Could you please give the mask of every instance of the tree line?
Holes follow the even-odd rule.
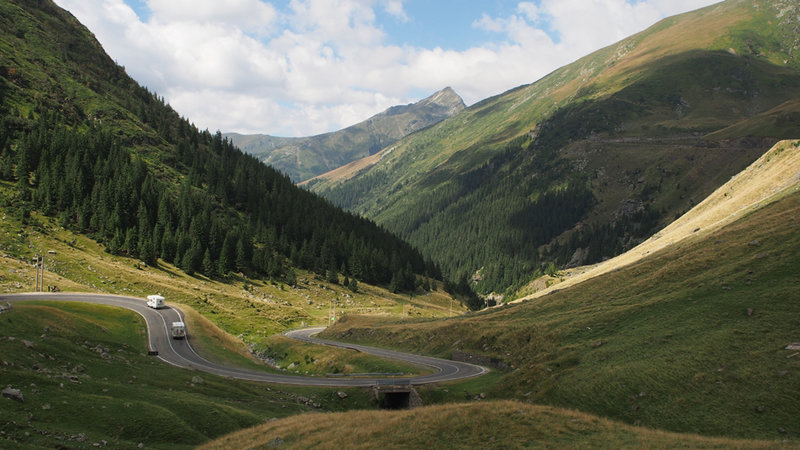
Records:
[[[0,178],[15,182],[22,198],[46,215],[57,217],[62,226],[97,239],[113,254],[126,255],[156,266],[159,258],[176,265],[189,274],[201,273],[212,278],[237,272],[294,282],[293,266],[326,275],[339,274],[373,284],[391,284],[401,291],[415,286],[407,281],[409,272],[441,279],[441,271],[411,246],[370,221],[345,212],[316,196],[293,185],[289,178],[240,151],[218,133],[201,132],[182,120],[180,124],[158,109],[168,107],[155,95],[149,105],[139,109],[146,122],[149,115],[166,121],[157,134],[174,142],[165,153],[162,149],[132,149],[114,134],[115,130],[92,121],[66,126],[63,117],[51,110],[40,110],[35,120],[3,120],[0,153]],[[177,171],[162,162],[170,161]]]

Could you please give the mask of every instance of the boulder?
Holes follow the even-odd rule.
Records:
[[[24,398],[21,390],[13,388],[9,386],[2,390],[2,396],[7,398],[21,402],[24,402]]]

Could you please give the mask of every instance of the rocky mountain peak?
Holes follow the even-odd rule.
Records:
[[[447,115],[452,115],[457,113],[466,108],[462,98],[450,87],[447,87],[418,102],[419,106],[425,105],[433,105],[445,108],[449,114]]]

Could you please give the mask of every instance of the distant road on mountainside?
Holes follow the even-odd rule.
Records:
[[[244,380],[295,385],[318,386],[371,386],[395,383],[417,385],[456,380],[482,375],[488,372],[486,368],[472,364],[363,346],[313,338],[311,336],[324,328],[317,328],[297,330],[285,333],[288,337],[313,343],[351,349],[378,356],[430,367],[436,370],[434,374],[410,378],[392,378],[364,377],[354,378],[338,377],[334,378],[286,375],[229,367],[207,361],[197,354],[191,346],[191,329],[187,329],[187,339],[171,339],[169,331],[170,323],[176,321],[184,321],[183,314],[177,307],[169,306],[158,310],[148,307],[144,299],[115,295],[76,293],[26,293],[24,294],[0,294],[0,300],[13,302],[39,300],[96,303],[125,308],[140,314],[145,319],[149,340],[148,345],[149,351],[165,362],[183,368],[197,370],[221,376]]]

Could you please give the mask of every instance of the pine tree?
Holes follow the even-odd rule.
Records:
[[[212,259],[211,256],[210,250],[207,248],[204,253],[202,262],[203,272],[206,276],[210,277],[214,277],[216,273],[217,266]]]
[[[236,242],[234,234],[232,232],[228,232],[223,242],[223,243],[218,260],[218,274],[225,276],[233,269],[233,265],[236,257]]]
[[[0,179],[10,181],[13,179],[14,171],[14,164],[13,155],[10,149],[6,149],[0,157]]]
[[[134,256],[138,255],[137,240],[137,234],[135,226],[134,228],[128,228],[122,250],[129,256]]]
[[[397,293],[400,292],[401,288],[402,280],[401,282],[402,277],[401,274],[396,272],[392,276],[391,280],[389,284],[389,291],[393,293]]]
[[[295,286],[297,283],[297,279],[295,271],[293,269],[289,269],[286,273],[285,280],[287,284],[291,286]]]
[[[336,271],[332,269],[328,269],[326,272],[326,281],[333,284],[337,284],[339,283],[339,279],[338,275]]]
[[[123,245],[123,240],[121,236],[121,232],[118,228],[114,233],[112,238],[106,248],[106,251],[112,254],[116,255],[120,253]]]
[[[358,283],[355,278],[351,278],[348,283],[347,286],[351,291],[355,293],[358,292]]]
[[[201,268],[203,251],[201,244],[196,242],[188,249],[181,260],[180,268],[188,275],[192,275]]]
[[[157,266],[157,258],[154,246],[151,239],[149,237],[145,237],[139,241],[139,257],[142,261],[148,265],[153,266]]]
[[[424,277],[422,282],[422,286],[421,286],[424,291],[429,292],[431,289],[430,280],[426,277]]]
[[[236,247],[236,258],[235,256],[236,267],[239,272],[244,272],[248,270],[249,266],[250,259],[248,256],[248,250],[246,245],[244,239],[240,237],[237,242]]]
[[[162,236],[161,243],[161,251],[160,255],[161,259],[165,261],[170,263],[174,262],[174,256],[176,252],[176,246],[174,238],[172,232],[171,228],[167,227],[164,232]]]

